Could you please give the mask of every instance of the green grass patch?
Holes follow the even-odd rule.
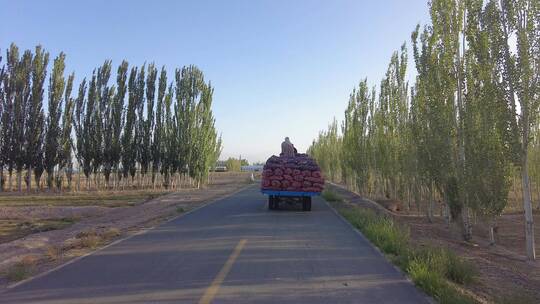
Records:
[[[184,213],[186,211],[183,207],[179,206],[177,207],[176,208],[176,212],[179,214]]]
[[[342,216],[359,230],[395,264],[408,274],[415,284],[442,304],[466,303],[476,303],[473,299],[463,294],[449,282],[464,285],[470,284],[474,279],[476,272],[475,268],[471,264],[447,249],[443,248],[428,247],[418,248],[412,246],[410,242],[410,236],[408,228],[397,224],[391,217],[381,215],[370,209],[365,209],[357,207],[345,206],[341,204],[337,209]],[[335,202],[341,201],[341,197],[330,191],[325,191],[330,198]]]
[[[333,202],[340,201],[342,200],[340,196],[334,192],[330,190],[323,190],[322,194],[321,194],[324,199],[329,202]]]

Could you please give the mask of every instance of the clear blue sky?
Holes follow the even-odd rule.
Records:
[[[63,50],[67,55],[67,72],[75,71],[79,81],[106,59],[112,59],[114,64],[119,64],[123,58],[136,65],[153,61],[158,65],[166,65],[170,72],[175,67],[191,64],[199,66],[215,87],[214,106],[217,128],[223,134],[224,146],[222,158],[241,155],[251,161],[262,161],[272,154],[279,153],[280,142],[288,135],[301,152],[307,149],[312,140],[335,117],[341,120],[351,89],[366,76],[372,84],[378,84],[386,69],[391,53],[405,41],[410,42],[410,34],[417,23],[426,23],[428,19],[427,0],[406,0],[371,1],[351,0],[321,1],[310,0],[180,1],[102,0],[84,1],[0,0],[0,48],[3,53],[12,41],[22,48],[31,48],[41,43],[53,56]]]

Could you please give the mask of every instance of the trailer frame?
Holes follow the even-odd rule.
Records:
[[[314,192],[292,191],[270,190],[261,190],[261,193],[268,195],[268,210],[279,210],[279,202],[287,200],[302,201],[302,207],[303,211],[311,211],[312,199],[313,196],[318,196],[322,194],[319,192]]]

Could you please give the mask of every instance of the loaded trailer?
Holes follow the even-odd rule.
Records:
[[[303,211],[311,211],[312,197],[317,196],[321,194],[320,192],[314,192],[292,191],[268,190],[261,190],[261,192],[266,195],[268,195],[268,210],[279,210],[279,202],[301,202]]]

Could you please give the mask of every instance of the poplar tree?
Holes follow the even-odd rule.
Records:
[[[12,148],[12,153],[17,175],[17,183],[18,191],[22,193],[22,172],[28,164],[32,162],[33,158],[29,160],[29,156],[37,152],[36,143],[40,138],[36,136],[41,132],[29,132],[28,125],[28,118],[31,111],[36,116],[36,120],[39,120],[39,109],[31,104],[32,90],[31,82],[32,74],[32,62],[33,56],[30,50],[26,50],[16,66],[15,73],[13,125]]]
[[[142,163],[143,154],[145,153],[146,147],[142,147],[145,130],[145,120],[144,116],[145,96],[145,86],[146,64],[143,64],[141,67],[137,76],[135,90],[135,101],[136,117],[134,141],[132,142],[133,146],[133,151],[135,151],[134,165],[130,174],[131,174],[132,180],[134,180],[137,170],[137,164],[141,165]],[[139,178],[139,186],[141,181]]]
[[[170,184],[170,177],[176,164],[179,153],[178,139],[177,135],[178,133],[176,129],[177,125],[174,112],[173,104],[174,93],[172,84],[170,84],[164,99],[165,116],[164,121],[164,126],[162,134],[162,140],[163,146],[161,156],[161,173],[164,178],[163,184],[165,188],[169,188]]]
[[[166,72],[165,67],[162,67],[159,78],[158,91],[156,110],[155,123],[153,132],[152,149],[152,184],[155,188],[155,183],[156,175],[159,171],[162,164],[164,151],[164,141],[166,140],[165,136],[166,134],[165,132],[166,122],[164,114],[165,110],[165,104],[164,99],[166,94],[167,84],[167,76]]]
[[[26,180],[28,192],[31,188],[31,175],[33,168],[37,185],[39,188],[39,182],[43,169],[43,153],[44,125],[43,101],[44,85],[46,77],[46,71],[48,63],[49,54],[44,51],[41,46],[37,46],[32,60],[31,87],[30,99],[26,113],[23,117],[25,150],[26,166],[27,171]]]
[[[402,149],[406,144],[402,136],[402,132],[406,126],[406,122],[408,110],[407,89],[408,86],[405,79],[407,60],[406,46],[402,44],[401,53],[396,52],[392,55],[385,78],[381,82],[378,103],[374,117],[374,121],[376,125],[375,134],[376,148],[375,159],[377,167],[377,171],[386,197],[398,198],[398,191],[402,178],[402,157],[403,153]]]
[[[15,140],[13,127],[14,125],[14,116],[16,76],[17,68],[19,61],[19,56],[18,49],[13,43],[7,51],[6,49],[6,61],[5,74],[2,85],[3,87],[3,110],[1,118],[2,130],[1,128],[0,135],[2,139],[0,150],[0,157],[8,172],[8,189],[12,191],[12,175],[15,165],[14,160],[15,158],[13,145]]]
[[[323,171],[327,174],[330,179],[334,180],[339,174],[341,159],[341,146],[342,148],[341,140],[338,136],[338,127],[337,122],[335,119],[329,126],[327,130],[319,133],[317,141],[309,148],[307,152],[317,159],[319,160],[319,165]]]
[[[108,83],[110,77],[112,64],[110,60],[107,60],[98,68],[96,76],[90,84],[89,93],[89,101],[92,97],[93,111],[91,116],[92,126],[92,147],[93,151],[92,160],[92,170],[95,175],[96,185],[99,187],[100,172],[104,161],[104,149],[106,137],[111,135],[109,134],[105,134],[105,124],[107,123],[109,110],[110,110],[112,97],[114,96],[114,88],[109,87]]]
[[[528,156],[529,145],[532,136],[531,130],[538,119],[540,107],[540,95],[539,91],[540,81],[540,51],[538,45],[540,34],[540,3],[536,0],[501,0],[499,5],[492,0],[490,4],[494,11],[496,23],[493,27],[493,31],[502,34],[492,43],[499,57],[499,68],[502,72],[502,85],[504,89],[505,103],[511,114],[509,124],[512,135],[510,141],[514,150],[516,163],[519,167],[521,172],[523,204],[525,213],[525,231],[527,256],[530,261],[535,259],[534,223],[533,218],[529,175]],[[512,49],[510,37],[516,37],[515,42],[516,53],[512,53]],[[520,112],[517,111],[519,105]]]
[[[61,174],[65,174],[68,184],[68,189],[71,189],[72,177],[73,170],[72,151],[73,142],[72,140],[73,120],[75,101],[71,96],[75,75],[73,73],[69,75],[64,93],[64,109],[62,119],[60,142],[59,159],[58,164],[60,175],[59,179],[60,183],[57,187],[61,188],[62,177]]]
[[[152,134],[154,127],[154,114],[155,92],[155,85],[157,74],[157,70],[154,64],[150,64],[148,67],[148,71],[146,79],[146,118],[141,118],[142,129],[140,134],[141,146],[141,155],[140,159],[141,171],[141,175],[144,177],[148,171],[149,167],[152,162]]]
[[[93,154],[91,133],[92,125],[92,117],[93,105],[90,105],[86,97],[87,87],[87,82],[84,78],[79,86],[78,95],[75,104],[75,115],[73,120],[73,124],[76,136],[75,154],[79,164],[79,170],[83,172],[86,178],[86,187],[88,191],[90,187],[90,175],[92,168],[92,156]]]
[[[430,195],[427,213],[430,219],[432,215],[432,208],[434,187],[440,189],[455,218],[461,213],[462,205],[458,197],[455,159],[456,151],[456,133],[454,95],[455,82],[451,74],[445,72],[443,65],[452,63],[451,59],[446,58],[446,63],[442,62],[443,58],[439,54],[439,42],[433,28],[425,27],[422,33],[419,33],[420,28],[419,25],[412,35],[414,57],[418,73],[414,90],[412,95],[413,113],[415,121],[413,136],[417,148],[419,180],[421,184],[429,189]]]
[[[125,82],[128,65],[125,61],[118,67],[117,74],[117,81],[118,93],[115,87],[109,87],[108,83],[112,64],[111,61],[106,61],[100,71],[102,79],[99,90],[100,94],[100,115],[102,123],[101,126],[103,142],[101,145],[103,172],[106,186],[110,188],[110,178],[113,168],[117,166],[117,161],[120,156],[119,145],[119,139],[122,126],[122,113],[123,101],[125,93]]]
[[[137,83],[136,83],[138,71],[138,67],[132,67],[130,72],[128,84],[128,105],[126,110],[124,130],[122,136],[122,159],[123,177],[127,179],[130,173],[133,177],[135,170],[135,165],[137,152],[135,138],[136,117],[137,103]]]
[[[2,152],[2,148],[4,144],[3,128],[4,128],[2,117],[4,116],[4,112],[6,104],[5,99],[4,79],[6,78],[6,73],[5,66],[1,65],[0,72],[0,152]],[[4,174],[5,158],[2,156],[0,156],[0,192],[4,190],[5,179]],[[2,57],[0,54],[0,65],[2,62]],[[0,52],[1,55],[1,49]]]
[[[370,145],[368,137],[372,112],[370,110],[370,104],[374,103],[375,94],[371,94],[371,91],[368,86],[366,78],[359,83],[358,89],[355,88],[350,95],[348,105],[345,111],[345,118],[342,126],[343,142],[342,156],[343,164],[341,171],[345,182],[358,191],[367,195],[369,191],[368,187],[370,167]]]
[[[60,55],[55,58],[52,72],[49,83],[48,96],[48,112],[45,136],[45,149],[44,166],[47,173],[47,185],[49,189],[53,189],[53,184],[54,170],[56,166],[60,161],[61,145],[60,139],[61,131],[61,127],[60,123],[62,115],[62,98],[65,86],[64,72],[65,68],[65,57],[64,53],[60,53]]]
[[[215,120],[213,116],[211,108],[213,93],[214,90],[210,83],[206,84],[203,84],[200,100],[196,107],[196,116],[194,130],[196,140],[193,146],[194,161],[192,165],[193,169],[193,176],[195,179],[197,184],[197,188],[199,188],[201,184],[206,182],[210,168],[217,161],[216,156],[216,151],[220,149],[215,128]]]
[[[494,232],[494,221],[502,212],[507,203],[508,194],[510,186],[510,155],[505,140],[505,131],[507,127],[505,121],[506,107],[499,84],[500,74],[497,70],[497,55],[490,49],[489,28],[491,21],[491,14],[489,6],[484,12],[482,0],[467,1],[467,29],[466,34],[469,47],[466,53],[466,84],[467,90],[465,108],[465,148],[466,190],[472,206],[477,213],[487,217],[490,224],[491,243],[495,243]]]
[[[175,81],[176,86],[175,91],[176,100],[175,117],[177,125],[177,134],[179,149],[179,155],[175,167],[183,173],[185,172],[190,178],[195,178],[196,174],[194,170],[195,163],[193,154],[195,141],[196,107],[201,94],[201,90],[204,83],[202,72],[194,66],[189,66],[176,70]],[[173,172],[176,170],[173,167]]]
[[[124,60],[118,68],[117,73],[117,86],[116,93],[114,97],[114,102],[111,108],[110,115],[110,122],[106,132],[111,134],[111,139],[108,145],[106,143],[106,154],[111,167],[113,167],[116,175],[120,177],[119,170],[119,164],[121,159],[122,153],[121,137],[125,119],[124,116],[124,103],[127,87],[127,80],[128,62]],[[107,184],[109,179],[106,176]],[[104,174],[107,174],[106,169]]]

